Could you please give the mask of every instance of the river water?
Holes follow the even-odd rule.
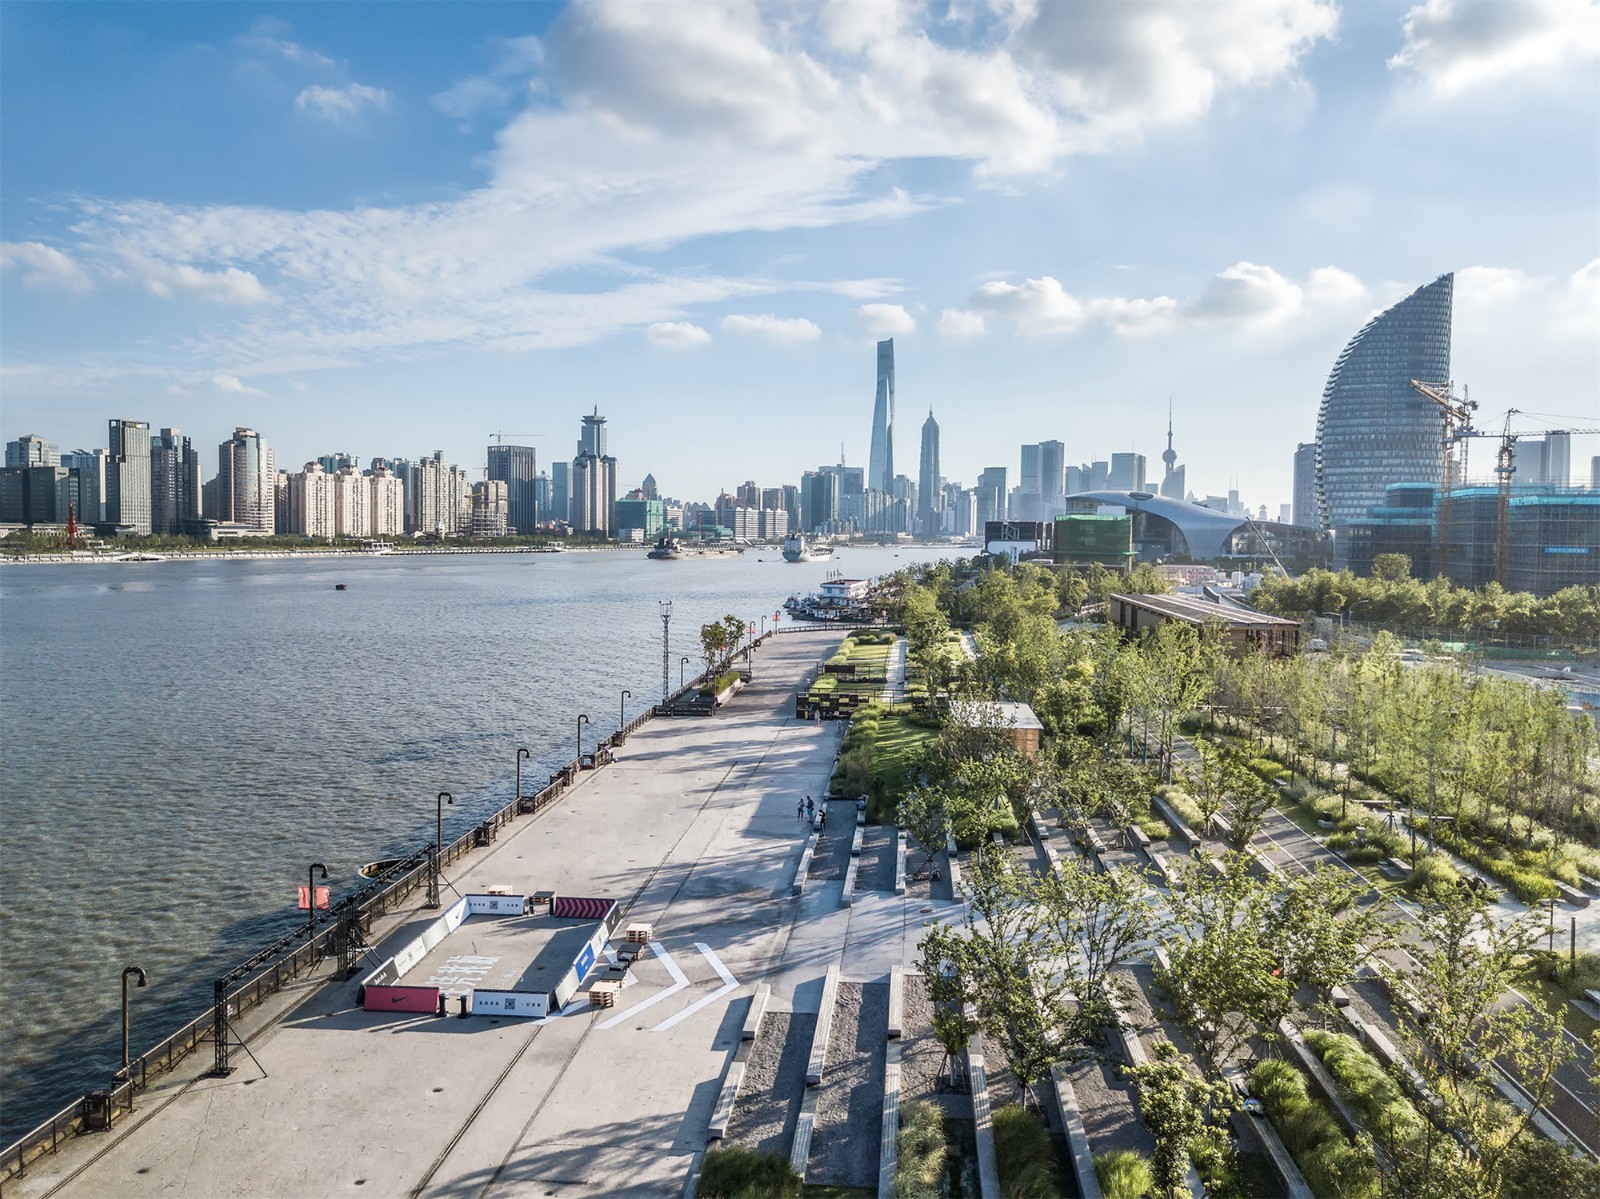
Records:
[[[513,797],[516,748],[528,747],[523,791],[532,792],[576,752],[576,715],[586,712],[585,747],[615,729],[624,687],[631,716],[661,696],[661,599],[672,599],[671,682],[698,672],[698,627],[731,612],[754,622],[796,591],[813,591],[830,568],[871,576],[935,556],[930,550],[846,549],[831,563],[785,564],[775,550],[742,558],[656,563],[635,552],[233,560],[0,568],[0,741],[3,757],[0,997],[0,1143],[7,1142],[81,1093],[108,1084],[119,1057],[120,971],[131,963],[146,968],[150,986],[133,992],[132,1053],[153,1045],[208,1005],[211,979],[301,920],[292,905],[311,861],[328,865],[335,899],[357,884],[361,864],[432,841],[436,792],[451,791],[446,841]]]

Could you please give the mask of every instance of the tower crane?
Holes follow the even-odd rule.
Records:
[[[489,434],[495,441],[497,445],[504,445],[504,437],[523,438],[542,438],[547,435],[541,433],[508,432],[499,431]],[[485,479],[488,479],[488,467],[487,462],[483,469]]]
[[[1527,430],[1512,431],[1512,417],[1522,414],[1522,410],[1512,408],[1507,410],[1498,448],[1495,471],[1497,487],[1495,541],[1495,579],[1504,588],[1507,576],[1509,532],[1509,508],[1515,465],[1515,446],[1520,437],[1546,437],[1556,433],[1579,434],[1600,433],[1600,427],[1569,427],[1561,429]],[[1468,436],[1491,436],[1492,434],[1473,431]]]
[[[1452,380],[1437,385],[1414,379],[1409,381],[1409,386],[1439,407],[1442,421],[1441,440],[1441,472],[1438,511],[1438,553],[1436,574],[1440,577],[1447,577],[1451,498],[1458,479],[1465,480],[1467,456],[1467,439],[1478,434],[1471,426],[1471,417],[1478,405],[1467,397],[1465,385],[1460,397],[1455,396]],[[1459,464],[1456,450],[1460,445]]]

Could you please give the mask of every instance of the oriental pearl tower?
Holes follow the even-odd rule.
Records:
[[[1173,447],[1173,438],[1171,406],[1169,402],[1169,423],[1167,437],[1167,447],[1161,456],[1165,469],[1161,492],[1163,496],[1180,500],[1184,498],[1185,488],[1185,474],[1184,469],[1176,466],[1177,455]]]

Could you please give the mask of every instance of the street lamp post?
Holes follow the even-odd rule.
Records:
[[[136,986],[143,989],[147,984],[147,976],[145,971],[137,965],[131,965],[122,970],[121,983],[121,1068],[118,1076],[119,1080],[126,1080],[131,1076],[129,1042],[130,1011],[129,994],[129,977],[137,978]]]
[[[689,660],[688,656],[683,656],[680,660],[680,691],[684,685],[684,674],[686,666]]]
[[[764,638],[766,631],[766,625],[767,617],[764,613],[760,615],[759,619],[761,623],[760,632],[760,636]]]
[[[577,769],[581,770],[582,766],[582,756],[581,743],[582,729],[585,724],[589,722],[589,717],[585,714],[580,714],[577,718],[577,753],[576,757]]]
[[[315,933],[316,889],[315,884],[319,870],[322,881],[328,880],[328,871],[324,864],[318,862],[311,864],[308,870],[307,904],[308,910],[308,947],[311,964],[315,966]]]
[[[672,612],[672,600],[660,600],[658,604],[663,625],[663,680],[662,699],[664,704],[668,698],[670,674],[670,620]]]
[[[524,748],[518,748],[516,752],[516,811],[520,813],[521,802],[523,798],[521,781],[522,763],[525,758],[531,757],[530,749]]]
[[[425,907],[435,910],[441,906],[440,884],[442,868],[442,808],[447,804],[453,805],[453,797],[450,793],[442,791],[437,794],[436,807],[436,839],[433,849],[433,858],[428,895]]]
[[[621,744],[624,738],[624,730],[626,723],[626,699],[633,697],[630,690],[622,689],[619,701],[619,727],[617,739],[617,743]]]

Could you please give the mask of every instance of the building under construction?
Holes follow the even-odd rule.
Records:
[[[1388,486],[1383,505],[1369,509],[1366,519],[1351,523],[1343,532],[1347,540],[1341,555],[1356,575],[1369,575],[1376,555],[1401,552],[1411,559],[1413,576],[1425,580],[1436,577],[1442,559],[1447,577],[1458,586],[1480,588],[1498,577],[1505,589],[1547,596],[1568,586],[1600,586],[1600,490],[1543,483],[1512,486],[1502,512],[1500,490],[1491,485],[1459,487],[1448,493],[1442,546],[1438,491],[1433,485],[1409,483]],[[1496,569],[1502,552],[1504,568]]]

